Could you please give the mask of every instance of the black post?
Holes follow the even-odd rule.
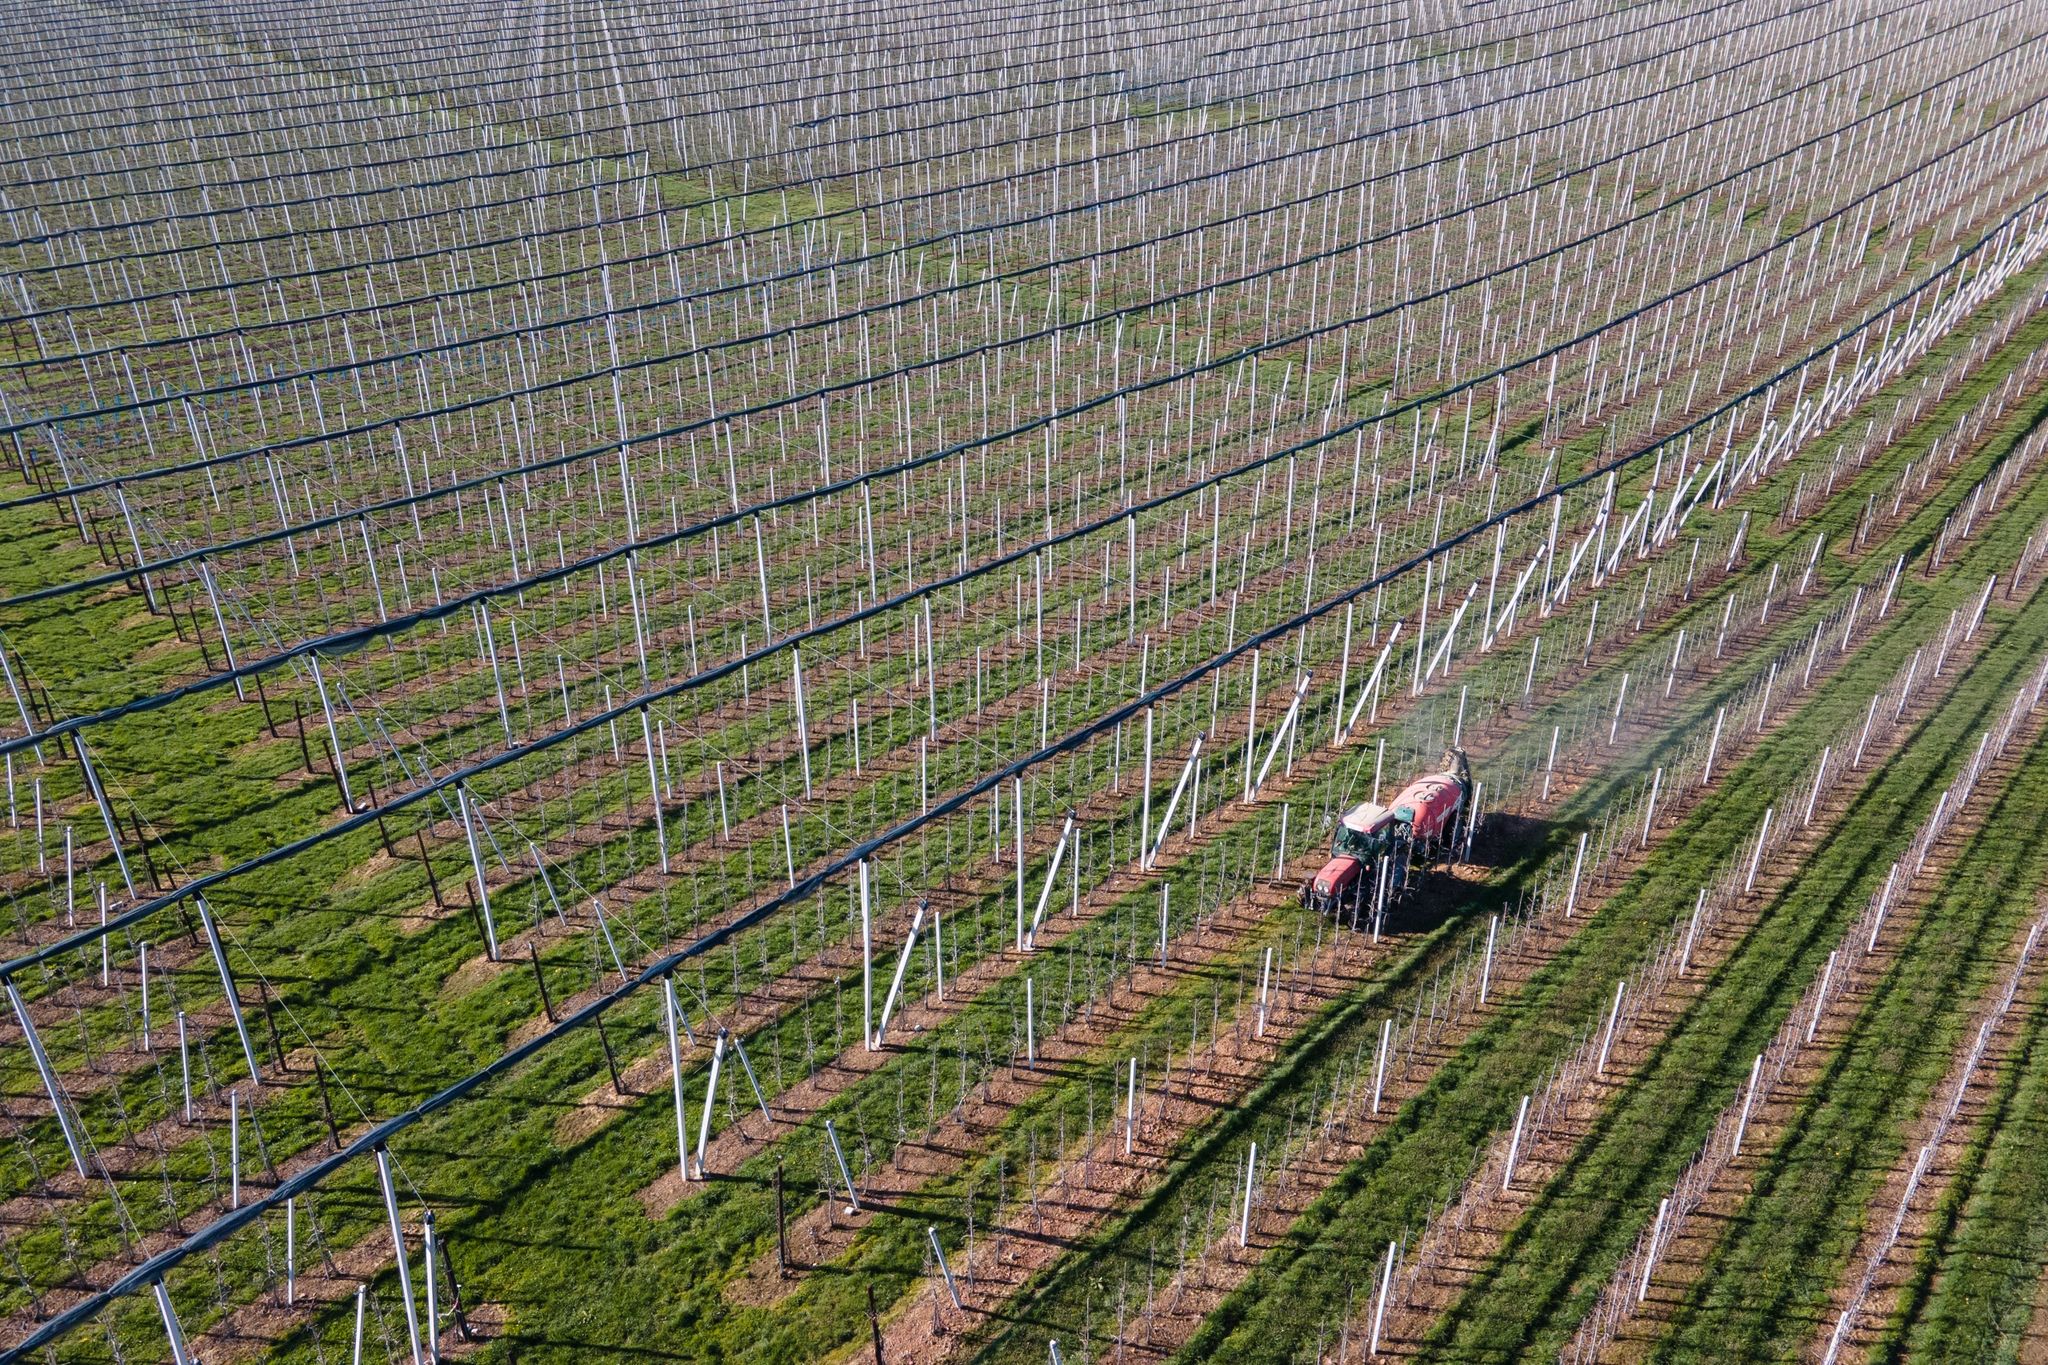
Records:
[[[273,1004],[265,981],[259,977],[258,981],[264,1017],[281,1072],[289,1072],[286,1054],[273,1013]]]
[[[873,1287],[871,1283],[867,1286],[867,1312],[870,1323],[875,1365],[885,1365]]]
[[[615,1091],[622,1095],[629,1093],[623,1083],[601,1015],[594,1017],[601,1044]]]
[[[306,737],[304,712],[298,700],[293,698],[293,707],[295,726],[305,765],[309,773],[317,773]]]
[[[530,959],[542,999],[546,1016],[551,1024],[558,1022],[539,962],[535,944],[529,940]]]
[[[270,706],[260,673],[254,673],[250,676],[254,684],[265,723],[273,739],[280,738],[275,719],[271,711]]]
[[[325,1067],[316,1056],[314,1068],[319,1087],[321,1105],[332,1149],[339,1152],[341,1146],[325,1076]]]
[[[415,830],[416,840],[436,906],[445,911],[447,906],[425,845],[422,831]]]
[[[385,823],[381,800],[373,774],[365,773],[365,780],[369,789],[371,802],[382,843],[387,855],[395,858],[396,854],[389,831]]]

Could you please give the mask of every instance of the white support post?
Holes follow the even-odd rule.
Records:
[[[1339,734],[1339,743],[1347,740],[1369,702],[1373,703],[1372,714],[1376,719],[1377,701],[1386,666],[1402,632],[1403,622],[1397,620],[1390,629],[1388,636]]]
[[[653,814],[661,870],[664,876],[670,874],[670,861],[657,760],[649,708],[644,705],[640,708],[648,777],[650,786],[650,803]]]
[[[857,875],[862,956],[863,1036],[868,1050],[875,1051],[872,991],[872,918],[868,864],[866,858],[857,862]]]
[[[962,1302],[935,1225],[928,1225],[927,1232],[929,1241],[949,1296],[955,1308],[965,1310]]]
[[[1369,1355],[1379,1355],[1380,1338],[1390,1293],[1392,1275],[1397,1243],[1390,1240],[1385,1256],[1372,1324]]]
[[[330,745],[334,760],[337,779],[341,787],[345,807],[352,813],[357,809],[349,783],[342,749],[332,707],[316,651],[309,651],[306,656],[323,710]]]
[[[1269,944],[1264,951],[1257,1007],[1255,1030],[1255,1038],[1262,1038],[1267,1021],[1269,1004],[1274,948]]]
[[[1070,809],[1065,816],[1060,836],[1053,852],[1032,917],[1019,945],[1022,950],[1035,949],[1035,937],[1041,926],[1056,880],[1070,843],[1076,833],[1076,813]]]
[[[687,1127],[686,1103],[677,1024],[678,1012],[673,974],[663,977],[664,1012],[669,1058],[671,1065],[674,1115],[679,1154],[679,1175],[687,1182],[690,1172],[690,1151]]]
[[[1356,605],[1355,601],[1346,602],[1345,622],[1339,661],[1339,675],[1333,712],[1333,725],[1332,746],[1338,746],[1343,743],[1346,729],[1344,722],[1344,702],[1348,684],[1348,675]]]
[[[1252,653],[1249,694],[1248,698],[1243,789],[1243,800],[1250,802],[1253,791],[1252,770],[1253,755],[1255,751],[1257,712],[1259,693],[1259,676],[1262,653],[1260,649],[1255,648]]]
[[[1813,1042],[1826,1005],[1828,991],[1839,955],[1839,950],[1831,952],[1824,966],[1815,1000],[1813,1011],[1806,1028],[1804,1041],[1809,1044]]]
[[[173,1365],[197,1365],[191,1355],[179,1321],[163,1278],[159,1275],[151,1281],[152,1290],[171,1350]]]
[[[1866,953],[1874,952],[1879,934],[1882,928],[1899,872],[1899,864],[1895,861],[1890,868],[1886,884],[1881,893],[1877,910],[1866,947]]]
[[[237,1028],[238,1035],[253,1084],[262,1085],[259,1067],[221,938],[204,896],[194,898],[225,995]]]
[[[184,1123],[190,1125],[193,1121],[193,1108],[189,1049],[186,1014],[182,1009],[176,1012],[176,1029],[178,1038]]]
[[[1670,1200],[1668,1196],[1661,1200],[1646,1249],[1640,1279],[1635,1297],[1638,1304],[1642,1303],[1646,1297],[1669,1210]]]
[[[731,1041],[734,1052],[746,1077],[764,1121],[770,1124],[774,1122],[773,1115],[749,1058],[744,1048],[743,1041],[737,1034],[732,1034]]]
[[[400,1288],[407,1322],[413,1365],[423,1365],[420,1330],[405,1242],[393,1178],[388,1148],[380,1143],[375,1150],[377,1167],[399,1276]]]
[[[1525,1094],[1520,1100],[1517,1117],[1504,1167],[1501,1187],[1502,1193],[1506,1193],[1510,1188],[1522,1141],[1531,1095]]]
[[[1768,807],[1764,816],[1745,881],[1744,892],[1752,891],[1760,866],[1760,862],[1768,837],[1774,814],[1774,807]]]
[[[700,1114],[694,1171],[697,1179],[702,1180],[706,1175],[706,1160],[711,1125],[728,1035],[727,1031],[721,1027],[715,1040],[707,1088]]]
[[[426,1350],[430,1365],[440,1365],[439,1342],[439,1314],[437,1272],[437,1246],[435,1230],[435,1216],[431,1209],[423,1214],[423,1248]]]
[[[482,919],[489,959],[495,962],[500,958],[486,880],[484,863],[472,816],[471,801],[465,784],[457,783],[458,808],[467,841],[477,888],[478,905]],[[475,818],[480,819],[480,812]]]
[[[1489,994],[1491,971],[1500,919],[1499,914],[1494,914],[1489,922],[1478,997],[1479,1004],[1483,1005],[1487,1003]]]
[[[1677,973],[1682,977],[1689,971],[1691,957],[1697,940],[1697,933],[1707,891],[1707,887],[1701,886],[1689,922]]]
[[[1155,866],[1159,852],[1172,826],[1173,817],[1195,769],[1205,738],[1205,733],[1197,733],[1159,825],[1158,833],[1144,853],[1143,866],[1146,871]]]
[[[765,564],[765,551],[761,517],[758,512],[753,518],[756,546],[757,570],[765,636],[765,640],[772,641],[775,636],[770,613],[770,597]]]
[[[208,595],[212,613],[222,643],[229,672],[235,675],[233,683],[238,701],[247,702],[244,680],[240,677],[240,667],[227,631],[215,581],[207,560],[203,557],[197,561],[203,585]],[[33,734],[33,727],[29,727],[29,732]]]
[[[1151,802],[1153,779],[1154,707],[1148,706],[1144,713],[1143,766],[1139,838],[1141,849],[1141,867],[1149,867],[1150,857],[1148,850],[1151,833]]]
[[[1425,559],[1425,577],[1418,618],[1418,630],[1411,685],[1411,695],[1419,695],[1423,679],[1422,669],[1427,638],[1428,605],[1432,590],[1434,558]]]
[[[1816,770],[1814,781],[1805,806],[1802,821],[1802,828],[1810,827],[1819,793],[1824,782],[1832,755],[1832,745],[1825,747]]]
[[[1731,1160],[1740,1155],[1748,1119],[1757,1094],[1763,1057],[1761,1053],[1755,1057],[1746,1093],[1738,1118],[1738,1123],[1731,1150]]]
[[[1726,709],[1724,705],[1717,708],[1715,722],[1700,781],[1700,786],[1705,787],[1710,783],[1719,740],[1722,732]]]
[[[110,846],[130,897],[140,899],[124,851],[116,818],[97,775],[82,734],[73,731],[73,744],[80,760],[82,770],[108,833]],[[38,848],[41,849],[41,778],[36,782],[38,822]]]
[[[1238,1244],[1241,1249],[1248,1245],[1249,1223],[1256,1184],[1256,1165],[1258,1153],[1257,1141],[1253,1141],[1249,1147],[1238,1234]]]
[[[1388,1054],[1390,1049],[1393,1021],[1390,1016],[1383,1023],[1380,1041],[1376,1056],[1371,1112],[1375,1115],[1381,1113],[1381,1104],[1387,1067]]]
[[[782,832],[785,849],[785,860],[787,884],[790,889],[794,889],[795,882],[792,839],[788,805],[785,801],[780,807]]]
[[[848,1196],[848,1213],[859,1213],[861,1209],[854,1183],[832,1120],[828,1118],[824,1122],[825,1132],[834,1157],[835,1162]]]
[[[90,1178],[78,1136],[74,1131],[65,1105],[64,1094],[23,1001],[11,977],[0,979],[47,1094],[51,1101],[65,1143],[81,1181],[89,1182]],[[186,1117],[190,1120],[189,1080],[187,1086]],[[183,1012],[179,1014],[181,1039],[183,1035]]]
[[[1462,861],[1469,866],[1472,862],[1473,848],[1481,817],[1484,792],[1484,781],[1475,782],[1472,803],[1464,824],[1463,855]]]
[[[1623,1000],[1626,982],[1625,978],[1617,983],[1596,1066],[1596,1075],[1604,1077],[1613,1039],[1617,1028],[1619,1015]]]
[[[1304,698],[1312,679],[1311,673],[1304,671],[1299,677],[1287,710],[1273,736],[1264,759],[1246,796],[1247,802],[1256,799],[1277,757],[1297,720]]]
[[[1015,875],[1016,946],[1019,951],[1023,950],[1026,924],[1024,904],[1025,886],[1024,823],[1024,808],[1021,775],[1012,778],[1012,817]]]
[[[1469,587],[1466,597],[1455,610],[1445,629],[1443,637],[1422,676],[1422,682],[1426,683],[1432,679],[1440,665],[1448,671],[1448,657],[1454,645],[1457,629],[1473,600],[1477,587],[1476,582]]]
[[[924,919],[925,907],[921,904],[916,910],[897,963],[873,1039],[873,1050],[879,1050],[899,997]]]
[[[813,794],[810,746],[808,736],[807,708],[799,648],[792,645],[790,651],[794,708],[798,734],[798,742],[806,801],[812,799]]]

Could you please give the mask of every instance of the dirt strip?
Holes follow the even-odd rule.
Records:
[[[1278,1181],[1277,1192],[1257,1211],[1246,1249],[1236,1248],[1234,1233],[1208,1248],[1187,1276],[1177,1276],[1143,1319],[1141,1339],[1126,1338],[1121,1346],[1141,1358],[1170,1356],[1211,1308],[1248,1275],[1260,1256],[1283,1235],[1297,1214],[1375,1139],[1405,1101],[1425,1089],[1439,1067],[1589,920],[1609,890],[1619,887],[1648,853],[1635,849],[1580,899],[1588,912],[1572,920],[1537,921],[1495,965],[1496,994],[1482,1013],[1443,1028],[1388,1074],[1380,1115],[1348,1112],[1313,1154],[1300,1154]],[[927,1284],[893,1320],[886,1337],[888,1359],[947,1360],[960,1346],[948,1333],[974,1330],[1007,1313],[1010,1298],[1059,1255],[1076,1247],[1164,1169],[1182,1139],[1215,1111],[1215,1101],[1191,1095],[1181,1105],[1168,1104],[1166,1119],[1175,1125],[1172,1142],[1155,1136],[1156,1156],[1104,1191],[1091,1188],[1085,1174],[1106,1164],[1117,1170],[1127,1165],[1120,1151],[1091,1153],[1062,1167],[1053,1180],[1055,1217],[1051,1228],[1005,1229],[1024,1239],[1006,1249],[1003,1274],[983,1273],[980,1284],[998,1292],[963,1294],[967,1311],[953,1310],[941,1284]],[[1679,818],[1698,798],[1694,791],[1670,794],[1659,825]],[[1753,732],[1723,746],[1729,766],[1761,740]],[[1241,1075],[1229,1104],[1248,1093],[1260,1072]],[[1078,1163],[1085,1175],[1077,1182],[1072,1169]],[[1654,730],[1654,716],[1637,723]],[[1317,971],[1333,970],[1318,961]]]
[[[1933,1246],[1940,1206],[1949,1195],[1989,1114],[2005,1070],[2021,1060],[2019,1050],[2029,1014],[2048,994],[2048,962],[2038,948],[2019,984],[2011,1009],[1997,1020],[1981,1058],[1964,1085],[1963,1071],[1977,1036],[1976,1026],[1991,1017],[2012,973],[2003,964],[2015,961],[2048,904],[2044,897],[2033,916],[2012,935],[1997,972],[1968,1013],[1973,1026],[1964,1033],[1960,1050],[1931,1094],[1927,1107],[1904,1129],[1901,1153],[1865,1207],[1862,1233],[1847,1263],[1847,1277],[1831,1291],[1829,1312],[1805,1350],[1806,1360],[1823,1361],[1838,1318],[1854,1294],[1861,1275],[1887,1234],[1889,1218],[1897,1214],[1920,1152],[1933,1136],[1942,1110],[1962,1085],[1961,1102],[1903,1212],[1897,1243],[1881,1264],[1860,1307],[1857,1322],[1841,1340],[1837,1362],[1863,1361],[1884,1339],[1900,1294],[1914,1274],[1916,1261]]]
[[[1823,1005],[1813,1047],[1801,1049],[1776,1085],[1758,1094],[1747,1123],[1742,1155],[1730,1162],[1708,1189],[1698,1206],[1659,1252],[1647,1294],[1620,1326],[1602,1359],[1621,1361],[1638,1360],[1663,1334],[1753,1189],[1754,1183],[1818,1086],[1840,1041],[1850,1033],[1866,1002],[1897,960],[1897,943],[1933,905],[1939,884],[1983,825],[1988,808],[2026,762],[2048,714],[2040,711],[2027,716],[2008,751],[1992,764],[1977,790],[1986,797],[1949,824],[1930,852],[1925,873],[1903,890],[1886,916],[1876,953],[1857,955],[1841,969]]]

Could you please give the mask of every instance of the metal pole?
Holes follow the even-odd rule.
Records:
[[[850,1213],[860,1213],[860,1204],[844,1154],[832,1120],[828,1118],[823,1124],[839,1172],[848,1195]]]
[[[236,1025],[240,1042],[253,1084],[261,1085],[260,1072],[223,945],[209,907],[203,895],[194,898],[219,976]]]
[[[195,1365],[186,1343],[177,1315],[162,1277],[158,1276],[152,1282],[152,1289],[168,1339],[175,1365]]]
[[[695,1171],[698,1179],[703,1179],[706,1171],[705,1165],[712,1118],[728,1033],[722,1028],[715,1040],[707,1091],[700,1114]]]
[[[478,904],[483,922],[489,959],[494,962],[499,960],[499,949],[494,926],[485,875],[485,867],[471,814],[471,800],[465,783],[457,783],[458,808],[471,857],[478,893]]]
[[[872,922],[870,900],[868,865],[864,858],[857,862],[857,875],[862,956],[863,1024],[865,1042],[868,1050],[875,1050],[876,1046],[872,1007]]]
[[[677,1033],[677,1007],[673,975],[663,977],[664,1008],[669,1056],[672,1071],[674,1116],[679,1149],[679,1172],[684,1181],[689,1178],[689,1148],[683,1075],[680,1062],[680,1051]]]
[[[935,1225],[928,1225],[927,1231],[929,1240],[949,1295],[956,1309],[964,1308],[951,1272]]]
[[[1157,834],[1143,858],[1143,868],[1148,869],[1154,866],[1161,847],[1171,828],[1175,811],[1193,773],[1205,739],[1205,733],[1198,733],[1169,800]]]
[[[872,1037],[873,1050],[879,1050],[898,999],[925,915],[925,907],[921,904],[915,912],[895,969],[890,987],[885,999],[880,1019]]]
[[[1248,1243],[1249,1221],[1253,1200],[1258,1145],[1254,1140],[1249,1148],[1238,1240],[1239,1248],[1245,1248]]]
[[[382,1193],[393,1244],[409,1335],[411,1354],[414,1365],[423,1365],[420,1331],[399,1210],[387,1147],[380,1144],[375,1150]]]
[[[61,1132],[81,1180],[89,1181],[89,1176],[78,1138],[67,1115],[59,1083],[11,976],[1,982],[20,1026],[45,1089],[52,1102]],[[190,1110],[188,1084],[187,1119]],[[181,1036],[183,1017],[180,1013]]]

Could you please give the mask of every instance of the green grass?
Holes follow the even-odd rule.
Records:
[[[2001,638],[1869,788],[1859,794],[1844,823],[1722,967],[1573,1158],[1569,1169],[1516,1226],[1494,1264],[1431,1333],[1427,1355],[1484,1361],[1558,1352],[1633,1241],[1642,1223],[1739,1086],[1751,1059],[1773,1036],[1851,920],[1884,878],[1888,864],[1932,806],[1935,791],[1978,730],[1999,712],[2048,639],[2048,603],[2037,603],[2023,629]],[[1811,1282],[1806,1263],[1782,1254],[1748,1266],[1736,1281],[1744,1295],[1763,1297],[1791,1281]],[[1780,1357],[1797,1344],[1737,1334],[1726,1313],[1716,1313],[1687,1358],[1730,1343],[1762,1357]],[[1908,955],[1907,966],[1929,972],[1951,971],[1966,960],[1950,941],[1931,959]],[[1836,1184],[1806,1189],[1826,1207],[1862,1208]],[[1907,1076],[1870,1090],[1893,1104],[1908,1104]],[[2018,790],[1999,806],[2003,815],[2027,808]],[[1967,884],[1971,874],[1966,864],[1951,880]]]
[[[1958,1174],[1937,1205],[1930,1238],[1913,1261],[1897,1312],[1882,1327],[1870,1358],[1887,1361],[1903,1359],[2009,1363],[2021,1358],[2048,1255],[2048,1045],[2048,1012],[2022,998],[2014,1007],[2022,1011],[2013,1054],[1995,1075],[1987,1110],[1969,1137]]]
[[[1342,1303],[1353,1267],[1339,1250],[1383,1239],[1414,1221],[1442,1194],[1447,1153],[1468,1151],[1504,1121],[1502,1096],[1518,1094],[1571,1031],[1572,1024],[1554,1025],[1546,1041],[1522,1019],[1468,1045],[1468,1054],[1500,1047],[1511,1059],[1481,1069],[1481,1080],[1464,1089],[1470,1057],[1453,1060],[1417,1109],[1433,1111],[1426,1125],[1405,1112],[1396,1124],[1391,1146],[1406,1142],[1407,1161],[1376,1154],[1348,1175],[1268,1261],[1244,1292],[1226,1304],[1188,1348],[1191,1358],[1213,1353],[1234,1357],[1282,1359],[1319,1315]],[[1168,1236],[1157,1215],[1168,1203],[1157,1196],[1042,1287],[1021,1327],[989,1354],[997,1358],[1030,1358],[1048,1330],[1073,1333],[1111,1272],[1144,1263],[1146,1247]],[[1818,749],[1818,737],[1781,743],[1770,767],[1760,758],[1745,777],[1762,788],[1703,813],[1673,840],[1693,864],[1710,865],[1713,847],[1730,847],[1752,832],[1765,798]],[[1610,962],[1627,959],[1626,940],[1609,943],[1597,932],[1589,935],[1555,974],[1581,967],[1578,983],[1552,1000],[1559,986],[1536,983],[1531,1006],[1559,1006],[1556,1017],[1576,1021],[1594,1015],[1611,983]],[[1895,644],[1863,660],[1831,685],[1838,709],[1854,707],[1903,660],[1904,651]],[[1918,613],[1924,631],[1970,589],[1958,585]],[[1671,895],[1697,884],[1696,869],[1683,862],[1669,871]],[[1939,511],[1916,517],[1907,543],[1939,524]],[[1870,551],[1872,561],[1889,560],[1896,545]],[[1229,1160],[1205,1134],[1210,1161]],[[1254,1096],[1253,1104],[1270,1102],[1285,1091]],[[1714,820],[1721,821],[1723,838],[1709,838]],[[1349,1218],[1332,1209],[1347,1202],[1353,1207]],[[2003,546],[1978,557],[2010,556]],[[1901,625],[1888,626],[1888,636],[1901,639]],[[1859,502],[1862,494],[1851,487],[1846,499]]]

